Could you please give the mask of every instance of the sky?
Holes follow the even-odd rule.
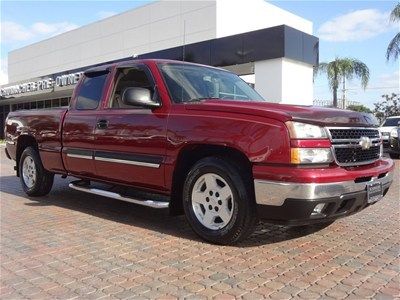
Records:
[[[390,41],[399,30],[399,23],[395,24],[389,22],[389,15],[397,1],[380,1],[268,1],[271,3],[313,22],[314,33],[320,40],[320,62],[328,62],[338,57],[351,57],[359,59],[370,68],[370,81],[366,90],[362,89],[359,81],[353,80],[347,84],[347,99],[357,101],[372,108],[374,103],[380,99],[382,94],[399,92],[399,62],[386,62],[385,54],[387,46]],[[0,0],[1,10],[1,61],[0,84],[7,83],[7,53],[13,50],[113,15],[145,4],[152,1],[6,1]],[[314,98],[324,100],[332,99],[331,92],[326,78],[322,74],[314,80]]]

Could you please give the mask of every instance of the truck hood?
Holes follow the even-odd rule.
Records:
[[[200,102],[192,103],[188,103],[184,106],[189,110],[222,112],[239,114],[252,115],[276,119],[285,122],[290,120],[315,124],[322,126],[344,126],[367,127],[379,127],[378,121],[372,114],[362,113],[347,110],[309,106],[279,104],[264,102],[260,102],[225,100],[203,100]]]

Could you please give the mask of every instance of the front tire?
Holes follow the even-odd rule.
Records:
[[[234,244],[244,239],[252,233],[257,220],[256,207],[254,197],[254,192],[252,188],[251,174],[239,170],[236,166],[235,162],[230,162],[220,158],[214,157],[208,157],[197,162],[190,170],[185,181],[183,191],[183,202],[186,218],[195,232],[202,238],[208,241],[216,244],[229,245]]]
[[[19,166],[19,173],[22,186],[25,193],[29,196],[42,196],[47,195],[50,191],[52,187],[54,178],[54,174],[44,169],[38,152],[32,147],[27,147],[23,152],[20,159]]]

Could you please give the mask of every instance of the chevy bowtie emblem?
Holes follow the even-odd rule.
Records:
[[[369,137],[362,136],[360,139],[359,144],[363,150],[365,150],[370,149],[370,148],[372,145],[372,143]]]

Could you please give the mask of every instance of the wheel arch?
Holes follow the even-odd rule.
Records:
[[[36,150],[38,151],[38,144],[36,140],[33,136],[29,135],[22,135],[17,138],[16,158],[16,170],[18,178],[19,176],[19,165],[21,156],[24,150],[28,147],[32,147]]]
[[[229,146],[206,144],[192,144],[186,146],[179,151],[173,175],[172,181],[170,206],[170,213],[173,215],[178,215],[183,214],[182,195],[183,187],[183,183],[187,174],[193,165],[201,159],[208,157],[217,157],[234,163],[238,166],[245,176],[249,176],[249,180],[253,185],[252,164],[246,155],[238,149]]]

